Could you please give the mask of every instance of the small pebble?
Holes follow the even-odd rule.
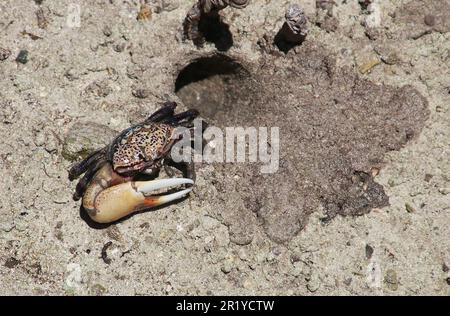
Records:
[[[106,25],[106,27],[105,25],[103,29],[103,33],[106,37],[110,37],[112,34],[112,30],[110,26]]]
[[[16,61],[20,63],[25,64],[28,62],[28,51],[26,50],[21,50],[18,55],[16,59]]]
[[[244,261],[248,260],[248,256],[246,250],[244,248],[240,248],[238,251],[238,255],[240,259]]]
[[[76,69],[71,68],[67,70],[64,75],[69,81],[73,81],[79,78],[79,77],[76,71],[74,70]]]
[[[132,93],[134,97],[142,99],[148,98],[150,94],[150,91],[147,89],[137,89],[132,92]]]
[[[254,282],[250,279],[248,278],[243,281],[243,286],[245,289],[249,289],[254,288]]]
[[[232,266],[232,262],[229,258],[227,261],[226,259],[223,265],[222,264],[221,270],[223,273],[227,274],[231,272],[233,267]]]
[[[397,184],[393,178],[390,178],[388,181],[388,185],[391,187],[393,187],[397,185]]]
[[[440,193],[444,195],[448,195],[450,192],[450,187],[446,188],[439,188],[438,190]]]
[[[99,284],[94,284],[90,289],[90,294],[97,296],[103,295],[103,294],[107,292],[106,288]]]
[[[137,16],[137,20],[143,21],[144,20],[150,20],[152,16],[152,11],[149,5],[142,4],[139,12]]]
[[[371,259],[374,251],[373,247],[371,247],[371,246],[367,244],[365,248],[365,252],[366,256],[367,259]]]
[[[39,8],[36,12],[37,23],[39,28],[44,29],[48,26],[48,21],[45,16],[45,14],[42,8]]]
[[[339,20],[336,18],[327,16],[321,24],[320,22],[320,28],[321,28],[327,32],[329,33],[334,32],[338,29],[339,25]]]
[[[11,269],[20,264],[20,261],[18,260],[13,257],[9,258],[5,261],[5,262],[4,266]]]
[[[290,259],[291,263],[295,263],[300,261],[301,260],[300,256],[296,254],[292,254],[290,257]]]
[[[316,8],[318,8],[324,10],[331,11],[331,10],[336,3],[332,0],[316,0]]]
[[[0,231],[6,232],[10,232],[15,226],[14,222],[12,221],[3,221],[5,222],[0,222]]]
[[[386,275],[385,276],[384,281],[389,289],[393,291],[396,291],[398,288],[398,280],[397,275],[395,270],[390,269],[386,271]]]
[[[376,177],[380,172],[380,169],[379,168],[375,168],[375,167],[371,169],[371,171],[372,177]]]
[[[310,277],[306,286],[309,292],[315,292],[320,288],[321,282],[319,276],[317,273],[312,273]]]
[[[121,242],[123,238],[121,232],[117,226],[110,226],[106,231],[108,237],[119,242]]]
[[[346,286],[350,286],[352,282],[352,278],[348,278],[343,281],[343,282]]]
[[[174,1],[160,0],[158,5],[156,6],[154,11],[158,14],[165,11],[168,12],[170,12],[177,9],[179,7],[179,3],[176,1]]]
[[[395,51],[391,52],[390,53],[390,54],[381,57],[381,60],[385,63],[389,65],[394,65],[399,63],[400,61],[400,59],[398,55]]]
[[[95,95],[99,97],[106,97],[112,93],[113,93],[113,90],[106,80],[102,81],[95,81],[88,85],[85,89],[86,92]]]
[[[37,147],[43,146],[45,143],[46,138],[44,132],[41,131],[36,134],[34,142]]]
[[[374,0],[358,0],[358,1],[360,5],[363,10],[366,10],[368,7],[373,1]]]
[[[9,58],[11,54],[11,51],[7,49],[0,48],[0,61],[3,61]]]
[[[47,134],[47,135],[44,147],[45,150],[50,153],[56,153],[58,148],[59,143],[55,137],[49,134]]]
[[[416,212],[416,210],[411,204],[407,203],[405,203],[405,207],[408,213],[412,213]]]
[[[275,247],[272,249],[272,253],[276,256],[279,256],[281,253],[281,249],[279,247]]]
[[[119,44],[115,44],[113,47],[113,49],[114,51],[119,53],[124,51],[126,44],[124,43],[117,43]]]
[[[269,262],[271,262],[275,260],[276,258],[275,254],[271,251],[272,252],[267,253],[266,257],[266,261]]]
[[[424,23],[428,26],[434,26],[436,24],[436,20],[435,16],[431,14],[427,14],[424,18]]]

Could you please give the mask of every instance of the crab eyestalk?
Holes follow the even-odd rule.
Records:
[[[181,178],[162,179],[149,181],[127,181],[113,172],[109,165],[107,165],[99,170],[94,179],[87,189],[83,197],[83,207],[87,212],[91,219],[99,223],[111,223],[140,210],[156,207],[185,197],[192,189],[194,183],[193,179]],[[155,193],[167,189],[177,186],[184,186],[187,188],[171,193],[167,194]]]
[[[291,44],[298,45],[302,43],[308,33],[308,27],[307,25],[308,21],[306,17],[302,8],[296,4],[292,4],[294,5],[290,5],[285,15],[286,20],[281,29],[279,33],[284,41]]]
[[[194,5],[188,12],[183,24],[184,39],[192,40],[196,46],[200,47],[204,44],[205,40],[204,36],[200,29],[200,23],[203,18],[219,17],[219,11],[224,9],[228,6],[239,9],[243,9],[249,4],[250,0],[199,0]]]

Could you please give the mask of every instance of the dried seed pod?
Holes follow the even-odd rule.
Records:
[[[308,31],[307,24],[307,19],[304,13],[304,12],[298,5],[294,4],[289,7],[287,11],[285,16],[286,20],[286,24],[288,25],[290,30],[291,30],[293,35],[298,36],[296,35],[306,36]]]
[[[279,33],[278,38],[288,43],[297,45],[302,43],[306,36],[308,32],[307,22],[308,22],[303,10],[296,4],[290,5],[285,15],[286,22],[284,23],[282,28]]]

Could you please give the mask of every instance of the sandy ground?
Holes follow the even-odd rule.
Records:
[[[271,42],[282,25],[284,13],[290,1],[255,0],[244,10],[227,9],[222,12],[223,21],[229,24],[234,44],[218,56],[215,44],[208,43],[201,49],[181,40],[181,22],[194,1],[168,0],[147,1],[152,13],[147,19],[137,19],[142,4],[137,0],[55,1],[0,1],[0,193],[0,295],[136,295],[217,294],[358,295],[450,295],[450,16],[450,0],[377,1],[371,9],[363,9],[356,0],[338,1],[329,15],[311,0],[297,0],[309,17],[309,33],[304,43],[284,54]],[[97,227],[86,221],[79,203],[72,200],[75,183],[68,180],[67,169],[87,153],[108,143],[116,133],[156,110],[164,100],[176,100],[182,109],[197,105],[206,119],[221,127],[234,124],[279,126],[282,135],[280,172],[268,178],[257,175],[255,166],[198,163],[196,188],[188,199],[153,212],[144,212],[107,227]],[[176,85],[186,65],[211,58],[220,58],[205,80]],[[362,190],[353,181],[356,170],[364,185]],[[354,126],[358,133],[338,133]],[[81,13],[78,26],[77,7]]]

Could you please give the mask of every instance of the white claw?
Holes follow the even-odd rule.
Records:
[[[136,182],[135,185],[136,185],[137,191],[142,193],[145,195],[154,191],[171,187],[186,184],[194,184],[194,181],[192,179],[184,178],[172,178],[168,179],[163,179],[150,181]]]
[[[192,189],[193,188],[189,188],[181,191],[166,195],[161,196],[158,200],[159,204],[160,205],[165,204],[178,199],[185,197]]]

